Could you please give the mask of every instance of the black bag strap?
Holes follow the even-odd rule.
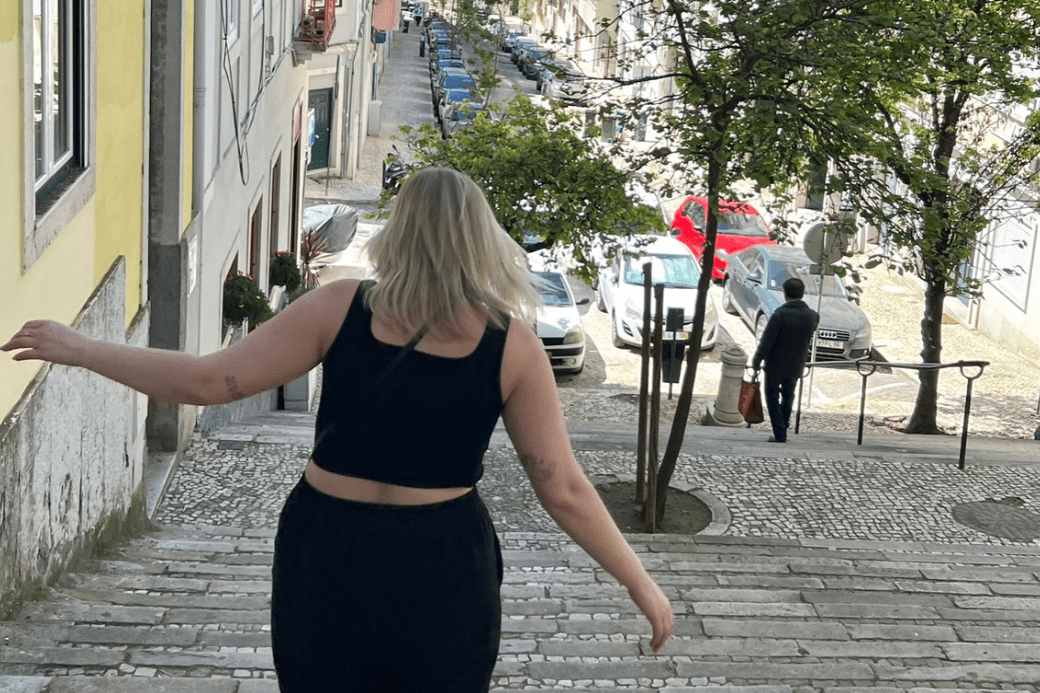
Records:
[[[424,325],[416,333],[408,343],[402,347],[400,351],[394,358],[372,382],[368,388],[361,395],[354,399],[353,405],[340,412],[333,421],[320,432],[315,441],[312,451],[312,455],[329,433],[350,414],[354,413],[360,403],[364,401],[374,394],[406,357],[417,345],[427,333],[429,327]]]

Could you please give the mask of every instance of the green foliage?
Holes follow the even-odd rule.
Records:
[[[229,325],[236,326],[248,320],[251,326],[255,327],[273,317],[267,298],[251,276],[239,273],[226,280],[224,285],[223,306],[224,322]]]
[[[301,274],[294,254],[288,251],[279,251],[272,260],[270,270],[270,284],[285,287],[286,291],[291,293],[299,287],[301,282]]]
[[[425,125],[404,135],[417,161],[422,164],[449,167],[466,173],[483,188],[501,226],[518,242],[531,250],[565,247],[571,249],[578,264],[574,274],[590,280],[595,274],[595,249],[615,243],[618,237],[634,233],[661,233],[665,227],[658,211],[631,201],[624,187],[635,175],[619,170],[609,156],[596,142],[582,136],[583,120],[558,108],[547,109],[535,105],[520,94],[507,103],[495,105],[502,111],[478,114],[473,124],[447,141],[430,125]]]

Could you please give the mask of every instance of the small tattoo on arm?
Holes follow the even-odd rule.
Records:
[[[551,480],[555,473],[555,463],[540,458],[534,455],[528,454],[522,454],[519,456],[522,465],[533,482],[539,483],[543,483]]]
[[[239,388],[235,376],[225,376],[224,380],[227,392],[233,401],[244,398],[245,396]]]

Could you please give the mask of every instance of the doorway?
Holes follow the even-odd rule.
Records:
[[[313,90],[309,92],[308,108],[314,110],[315,116],[315,141],[311,149],[311,158],[307,168],[309,170],[325,169],[329,168],[329,164],[332,112],[332,88]]]

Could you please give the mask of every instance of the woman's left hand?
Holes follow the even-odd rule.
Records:
[[[0,346],[0,351],[17,351],[12,360],[19,361],[35,359],[66,365],[79,365],[78,358],[84,347],[90,340],[66,325],[50,320],[33,320],[26,323],[7,343]]]

